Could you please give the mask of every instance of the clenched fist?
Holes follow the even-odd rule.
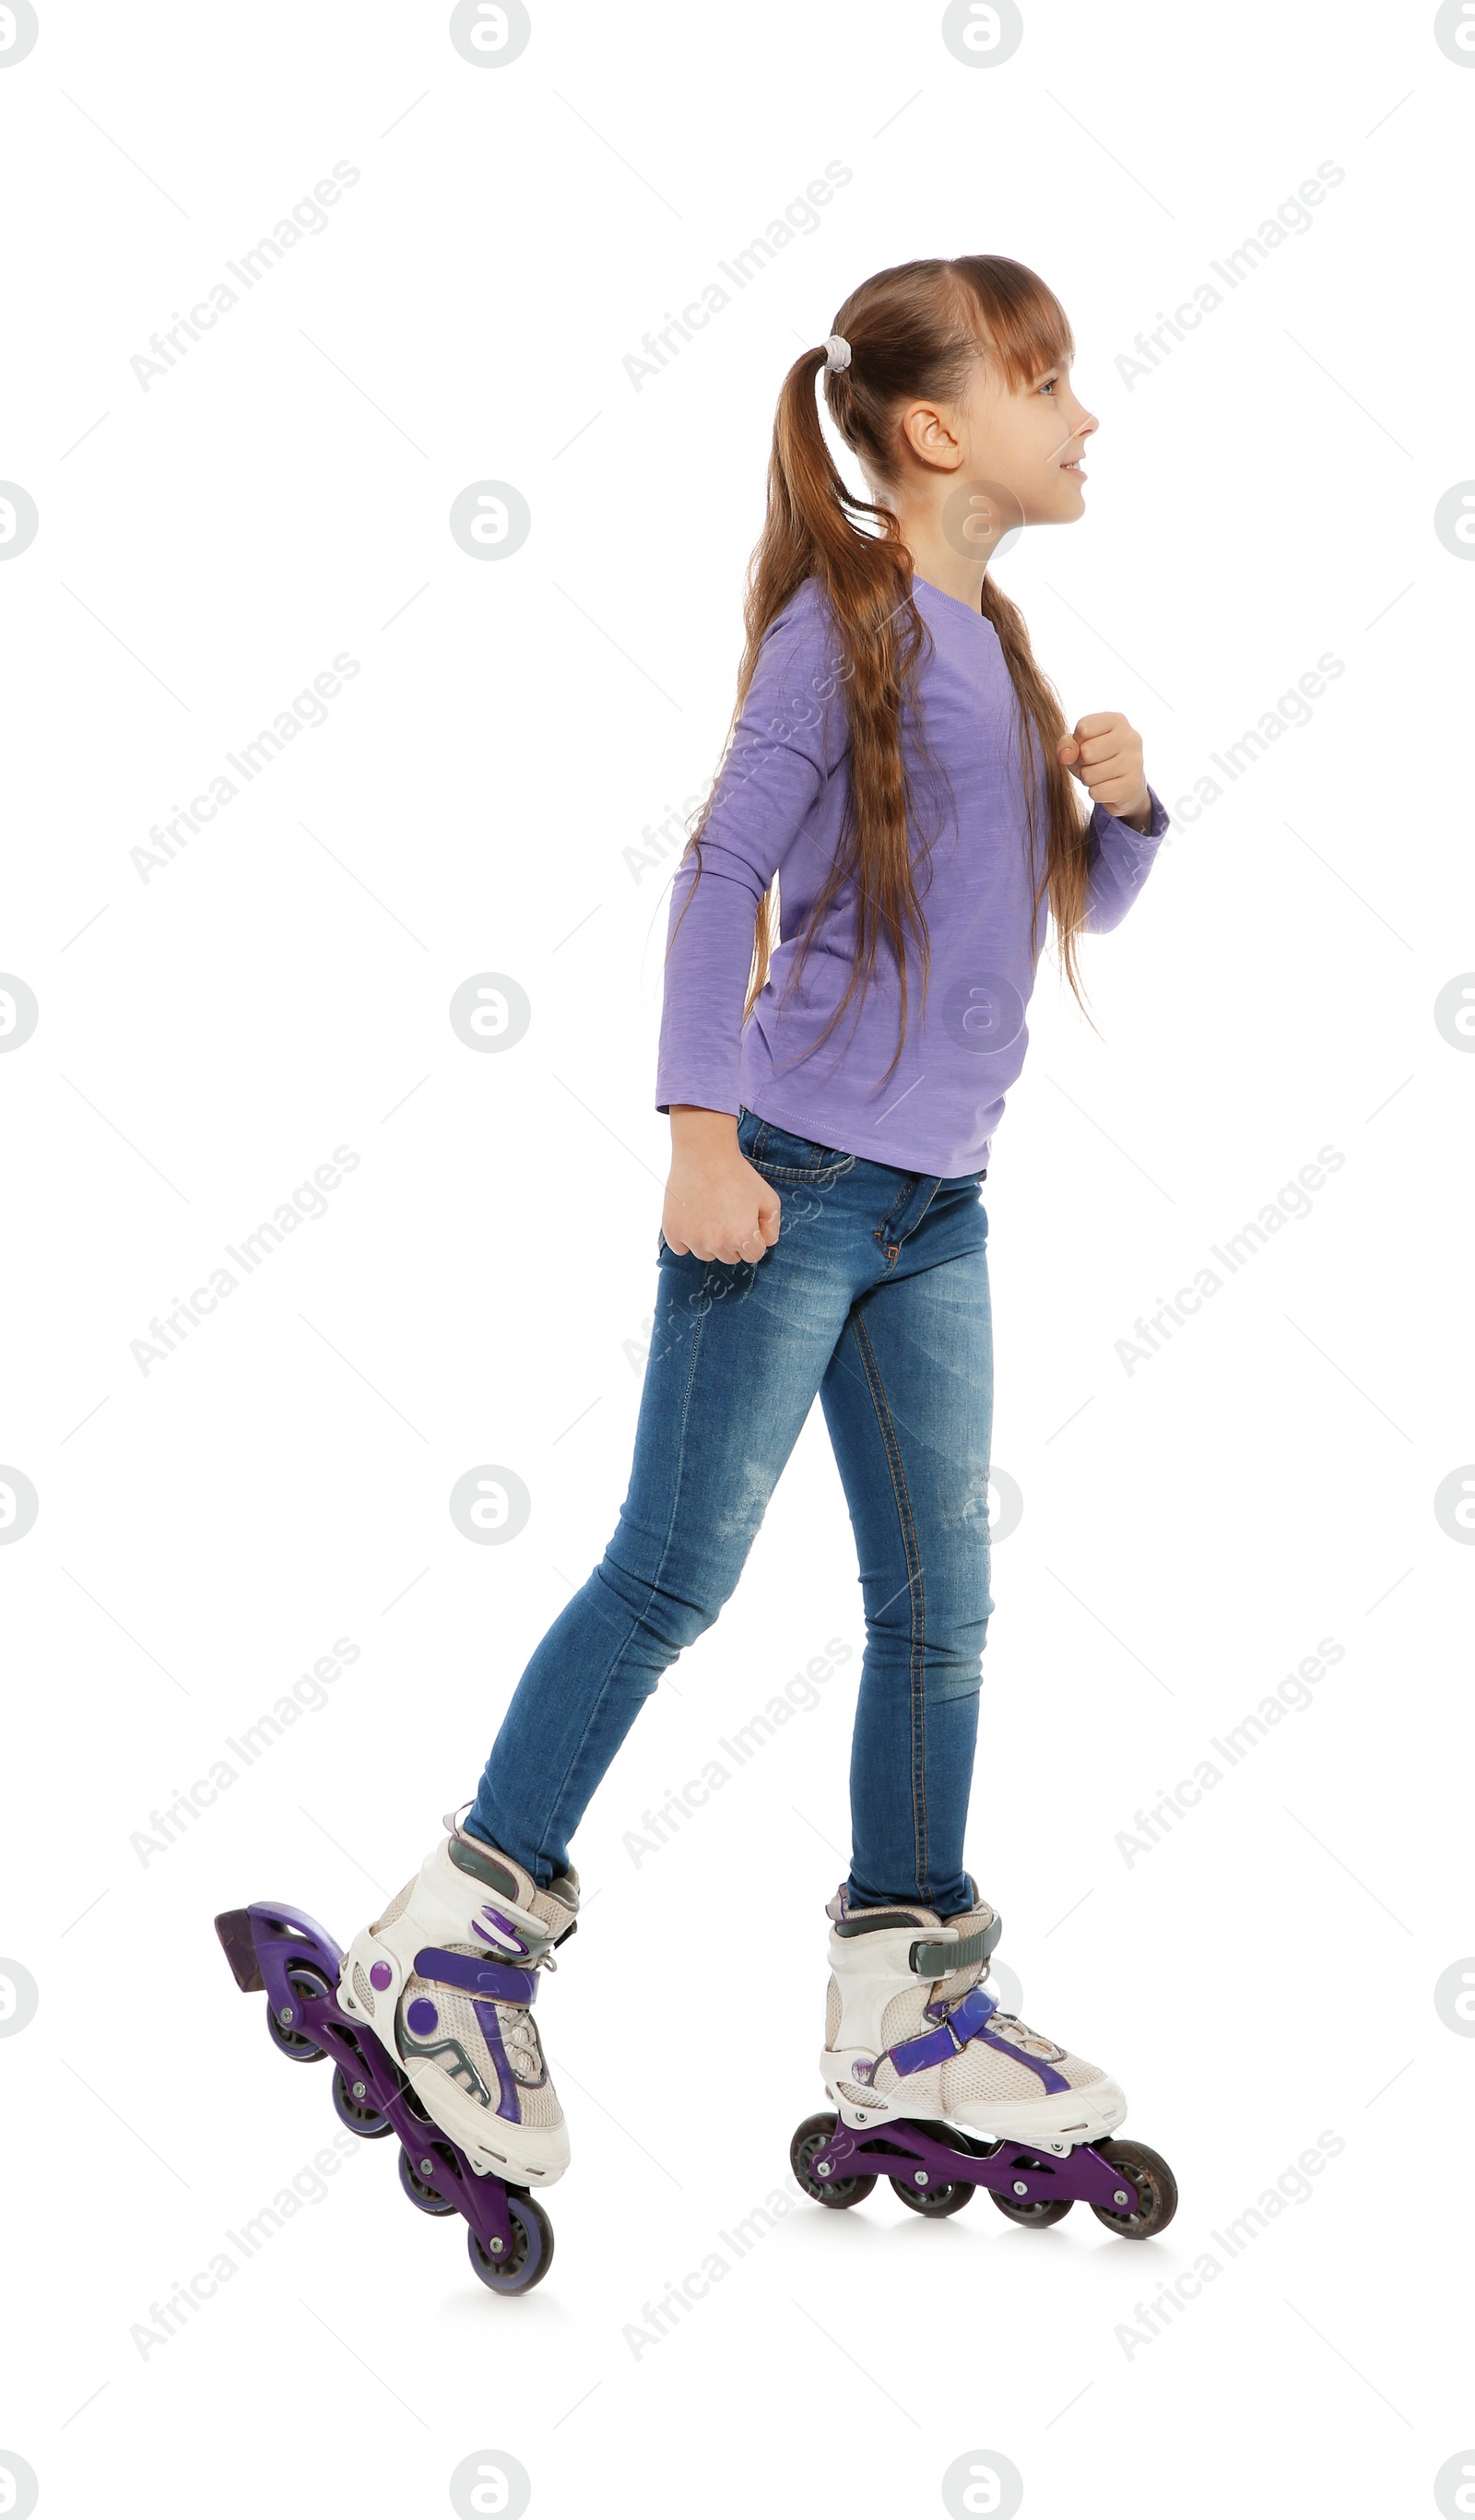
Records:
[[[778,1192],[746,1162],[738,1146],[738,1115],[695,1106],[671,1105],[672,1163],[665,1197],[661,1229],[666,1244],[678,1256],[692,1255],[703,1261],[757,1264],[779,1238],[782,1203]]]
[[[1141,739],[1122,712],[1102,712],[1080,718],[1072,735],[1060,738],[1056,756],[1087,788],[1094,802],[1102,804],[1110,814],[1140,830],[1145,830],[1150,819],[1150,799],[1143,773]]]

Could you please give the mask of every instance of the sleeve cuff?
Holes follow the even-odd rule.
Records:
[[[1093,818],[1099,830],[1101,823],[1118,822],[1121,829],[1131,833],[1135,839],[1160,839],[1169,828],[1170,818],[1158,795],[1148,783],[1150,812],[1149,824],[1145,832],[1140,832],[1135,825],[1123,822],[1099,803],[1095,805]]]

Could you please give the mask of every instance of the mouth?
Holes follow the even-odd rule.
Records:
[[[1062,464],[1059,469],[1076,477],[1083,480],[1089,476],[1085,472],[1081,459],[1074,459]]]

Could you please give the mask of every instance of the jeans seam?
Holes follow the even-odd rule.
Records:
[[[921,1567],[917,1560],[915,1525],[898,1440],[875,1353],[857,1306],[852,1315],[856,1339],[876,1412],[898,1508],[908,1568],[912,1633],[909,1671],[913,1769],[914,1845],[918,1890],[925,1899],[930,1887],[928,1827],[925,1778],[925,1608]]]
[[[680,1435],[668,1525],[656,1570],[649,1583],[644,1610],[633,1614],[637,1625],[655,1597],[676,1527],[685,1463],[686,1438],[701,1330],[706,1317],[706,1307],[698,1313],[687,1384],[683,1393]],[[579,1737],[571,1750],[562,1775],[548,1804],[548,1819],[552,1824],[564,1792],[582,1755],[603,1702],[611,1673],[629,1642],[631,1630],[616,1646],[591,1705]],[[700,1294],[704,1298],[710,1281],[713,1263],[706,1263]]]
[[[882,1248],[888,1251],[892,1248],[889,1238],[891,1221],[915,1193],[909,1191],[895,1201],[873,1232],[878,1242],[884,1234],[888,1237],[882,1243]],[[932,1187],[917,1215],[908,1227],[894,1248],[900,1250],[900,1240],[907,1240],[918,1229],[927,1214],[941,1185],[941,1176],[933,1179]]]
[[[787,1164],[763,1156],[768,1136],[781,1125],[760,1118],[757,1131],[744,1159],[755,1168],[774,1176],[796,1182],[818,1182],[827,1186],[853,1169],[857,1158],[844,1150],[835,1150],[838,1160],[806,1166]],[[781,1130],[780,1134],[797,1134]]]
[[[843,1158],[833,1166],[804,1167],[783,1165],[759,1155],[756,1148],[746,1160],[767,1177],[802,1184],[828,1187],[843,1176],[853,1165],[855,1158]]]

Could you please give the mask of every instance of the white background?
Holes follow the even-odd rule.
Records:
[[[978,2447],[1013,2461],[1031,2513],[1433,2512],[1435,2472],[1475,2435],[1449,2299],[1471,2237],[1457,2164],[1475,2048],[1438,2018],[1434,1982],[1475,1946],[1468,1874],[1470,1551],[1439,1526],[1434,1491],[1475,1454],[1468,1336],[1472,1062],[1435,1025],[1438,992],[1475,965],[1465,811],[1470,571],[1432,521],[1471,463],[1463,177],[1475,77],[1437,46],[1429,9],[1035,5],[1009,63],[968,68],[940,40],[938,8],[539,6],[520,60],[473,68],[436,7],[71,5],[0,79],[10,366],[0,471],[36,501],[38,535],[0,574],[10,843],[1,965],[36,994],[37,1029],[0,1067],[7,1158],[7,1361],[0,1454],[38,1493],[35,1527],[0,1553],[9,1686],[0,1950],[36,1980],[36,2018],[3,2041],[9,2343],[0,2428],[53,2512],[448,2509],[451,2470],[488,2445],[521,2461],[538,2514],[943,2509],[944,2469]],[[670,860],[635,879],[623,852],[709,779],[728,725],[776,391],[861,278],[916,254],[1010,253],[1063,298],[1096,435],[1083,522],[1026,538],[999,566],[1068,712],[1125,708],[1176,824],[1124,928],[1084,947],[1095,1032],[1047,964],[986,1186],[998,1354],[995,1452],[1025,1510],[998,1549],[968,1863],[1000,1909],[1026,2017],[1113,2071],[1183,2189],[1173,2229],[1138,2249],[1077,2211],[1050,2233],[1011,2229],[988,2204],[928,2228],[882,2189],[846,2217],[802,2203],[785,2168],[792,2126],[819,2106],[827,1898],[844,1868],[846,1745],[864,1630],[849,1521],[816,1411],[731,1605],[641,1719],[574,1847],[591,1904],[538,2010],[575,2138],[544,2287],[500,2304],[471,2279],[460,2226],[417,2220],[375,2144],[146,2354],[130,2333],[333,2138],[326,2071],[290,2072],[220,1959],[212,1913],[267,1894],[303,1905],[344,1941],[414,1869],[474,1779],[525,1656],[607,1541],[628,1472],[668,1140],[651,1094]],[[626,1832],[834,1635],[853,1650],[827,1689],[658,1854],[633,1862]],[[341,652],[359,675],[186,852],[143,880],[129,854]],[[835,158],[853,172],[820,220],[638,392],[621,363]],[[343,158],[361,178],[272,274],[145,392],[129,362]],[[130,1345],[342,1145],[358,1169],[175,1353],[142,1372]],[[1130,1865],[1117,1835],[1326,1637],[1345,1657],[1196,1810]],[[144,1862],[134,1834],[342,1637],[360,1658],[187,1832]],[[1329,1145],[1345,1162],[1198,1316],[1129,1372],[1116,1345]],[[1346,180],[1190,337],[1129,386],[1117,362],[1328,158]],[[1191,822],[1194,782],[1327,651],[1346,665],[1312,713]],[[792,2210],[655,2344],[624,2331],[775,2189]],[[514,1468],[533,1506],[514,1544],[473,1547],[449,1518],[452,1482],[481,1462]],[[514,1050],[476,1056],[447,1021],[452,990],[477,971],[515,977],[533,1015]],[[451,501],[484,477],[518,487],[533,520],[521,552],[485,565],[451,539]],[[1327,2130],[1345,2148],[1232,2261],[1212,2239]],[[1223,2272],[1132,2351],[1117,2331],[1208,2250]]]

